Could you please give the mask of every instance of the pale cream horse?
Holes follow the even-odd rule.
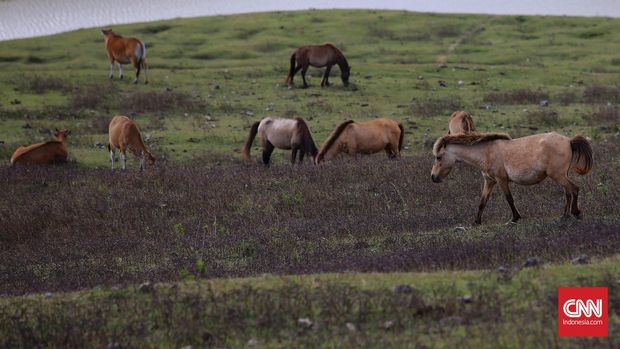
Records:
[[[267,117],[259,121],[254,123],[251,128],[247,139],[242,150],[242,155],[246,161],[250,161],[250,153],[252,144],[257,134],[259,134],[263,150],[262,157],[262,161],[264,165],[269,165],[271,155],[274,148],[285,149],[291,149],[291,162],[294,164],[299,151],[299,164],[303,162],[304,155],[307,154],[311,157],[313,163],[318,150],[314,142],[310,131],[306,123],[302,118],[298,117],[292,119]]]
[[[470,134],[448,135],[438,138],[434,145],[433,152],[436,159],[433,165],[431,176],[433,182],[439,183],[447,176],[455,163],[461,161],[481,169],[484,180],[484,185],[475,224],[480,224],[483,210],[495,184],[499,184],[512,211],[512,222],[519,220],[521,216],[515,206],[509,187],[510,181],[522,185],[531,185],[536,184],[549,177],[564,188],[566,200],[564,208],[564,218],[571,213],[579,219],[580,213],[578,202],[579,188],[567,177],[570,169],[582,175],[590,171],[593,164],[592,148],[588,140],[581,136],[571,138],[555,133],[538,134],[512,140],[507,134],[468,133]]]

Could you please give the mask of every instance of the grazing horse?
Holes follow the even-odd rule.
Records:
[[[339,125],[329,136],[322,146],[316,160],[317,164],[325,160],[330,160],[336,157],[341,152],[351,155],[358,154],[372,154],[384,150],[390,159],[400,157],[400,152],[402,148],[404,133],[402,124],[390,119],[384,118],[380,118],[374,120],[362,122],[356,122],[352,120],[347,121]]]
[[[127,116],[114,116],[109,125],[109,138],[108,149],[110,156],[112,170],[114,170],[115,156],[115,148],[120,150],[120,157],[122,164],[122,169],[126,171],[126,151],[129,150],[140,159],[140,169],[142,170],[146,168],[146,160],[147,156],[151,166],[157,160],[145,146],[139,129],[136,123]]]
[[[518,221],[521,217],[515,206],[509,187],[510,181],[522,185],[531,185],[536,184],[549,177],[564,188],[566,200],[564,208],[564,218],[571,213],[579,219],[578,194],[580,189],[568,178],[568,173],[571,169],[583,176],[591,170],[593,162],[592,148],[588,140],[581,136],[571,138],[552,132],[553,133],[538,134],[512,140],[507,134],[479,133],[448,135],[438,138],[434,145],[433,153],[436,158],[432,168],[431,178],[433,182],[438,183],[447,176],[456,162],[462,161],[480,169],[484,179],[484,185],[475,224],[480,224],[483,210],[495,184],[499,184],[512,211],[512,223]]]
[[[268,165],[274,148],[285,149],[292,149],[291,161],[294,165],[299,150],[299,163],[301,164],[306,153],[310,154],[313,162],[318,150],[314,142],[310,131],[305,121],[300,116],[293,119],[275,118],[267,117],[253,124],[242,151],[243,156],[246,161],[250,161],[250,150],[257,132],[260,136],[263,150],[262,158],[263,164]]]
[[[146,48],[143,42],[135,38],[125,38],[116,34],[110,29],[101,29],[104,36],[105,44],[110,65],[109,79],[113,79],[114,63],[116,61],[119,67],[119,79],[123,79],[123,74],[122,65],[132,63],[136,71],[136,76],[133,82],[134,84],[138,82],[138,78],[142,68],[144,70],[145,80],[145,84],[148,84],[148,65],[146,59]]]
[[[475,128],[473,120],[471,116],[468,112],[462,111],[457,111],[452,113],[449,124],[449,130],[448,134],[455,134],[464,133],[475,132]]]
[[[303,46],[297,49],[290,57],[290,66],[289,73],[284,83],[292,85],[294,76],[300,69],[303,81],[303,87],[307,89],[306,73],[310,65],[319,68],[326,67],[321,83],[321,87],[329,86],[329,76],[332,66],[336,64],[340,67],[342,81],[344,86],[348,86],[350,71],[350,67],[346,59],[340,50],[331,44],[325,44],[323,45],[313,45]]]
[[[54,140],[50,141],[17,148],[10,160],[11,166],[23,164],[49,165],[66,163],[68,158],[68,153],[66,143],[66,139],[70,132],[69,130],[61,130],[55,129]]]

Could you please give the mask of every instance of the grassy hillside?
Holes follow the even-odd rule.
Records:
[[[108,69],[102,34],[96,28],[35,39],[0,42],[0,140],[5,142],[0,157],[6,160],[17,145],[48,138],[47,130],[56,126],[72,128],[71,152],[76,161],[87,166],[107,166],[108,160],[104,150],[95,144],[106,144],[107,123],[114,114],[127,114],[139,120],[157,154],[176,161],[211,152],[233,156],[241,145],[251,122],[266,116],[301,116],[309,120],[316,139],[321,142],[335,125],[347,119],[366,119],[385,115],[407,123],[406,154],[425,151],[425,144],[445,130],[446,118],[453,110],[463,108],[472,112],[481,130],[502,130],[521,135],[553,129],[568,134],[581,132],[596,139],[617,131],[618,108],[606,106],[620,102],[617,76],[620,71],[620,21],[602,18],[533,17],[413,14],[406,12],[365,11],[308,11],[200,18],[118,26],[113,28],[122,35],[139,37],[147,43],[152,78],[149,86],[132,86],[132,69],[125,69],[126,80],[109,82],[106,78]],[[300,44],[332,42],[343,50],[351,63],[353,88],[342,89],[337,68],[333,71],[335,87],[320,89],[320,70],[310,70],[312,88],[306,90],[278,87],[287,74],[289,54]],[[538,107],[540,100],[550,100],[550,107]],[[443,80],[448,87],[441,87],[437,80]]]
[[[108,66],[100,30],[89,29],[42,38],[0,42],[0,163],[0,185],[5,199],[0,204],[0,347],[209,347],[580,348],[619,347],[619,183],[620,21],[602,18],[442,15],[360,10],[356,11],[310,11],[186,19],[114,27],[119,34],[141,37],[147,44],[152,83],[132,85],[133,72],[126,66],[124,81],[107,80]],[[513,187],[515,203],[525,218],[516,225],[504,225],[511,215],[503,196],[496,190],[486,208],[482,226],[472,226],[482,183],[479,172],[460,165],[442,185],[430,182],[430,144],[445,132],[450,112],[459,109],[471,111],[479,130],[509,132],[513,137],[552,130],[569,135],[582,133],[594,142],[595,170],[583,177],[571,174],[579,186],[583,220],[559,219],[565,198],[560,187],[547,181],[536,187]],[[290,167],[287,152],[277,151],[273,167],[242,164],[238,152],[252,123],[265,116],[304,117],[320,143],[340,121],[388,116],[405,123],[405,153],[400,161],[389,161],[382,155],[335,161],[319,168],[309,164]],[[610,338],[557,338],[557,287],[572,285],[609,286]],[[308,89],[282,87],[291,53],[298,45],[330,41],[342,49],[352,65],[351,87],[341,87],[338,68],[333,70],[331,88],[319,88],[321,70],[311,69]],[[108,121],[117,113],[138,119],[146,141],[161,161],[146,171],[111,172],[106,147]],[[72,129],[69,143],[72,165],[50,168],[8,168],[8,161],[16,146],[48,139],[53,127]]]

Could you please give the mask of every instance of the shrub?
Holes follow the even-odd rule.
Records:
[[[543,100],[549,99],[549,95],[545,91],[526,89],[518,89],[510,91],[502,92],[492,92],[487,94],[483,97],[483,101],[488,103],[501,104],[537,104]]]

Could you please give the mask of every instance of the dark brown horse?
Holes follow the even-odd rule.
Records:
[[[290,57],[290,66],[289,73],[284,83],[292,86],[294,76],[300,69],[304,88],[308,87],[305,76],[309,66],[320,68],[326,67],[321,83],[321,87],[329,86],[329,75],[332,67],[336,64],[340,67],[342,81],[345,87],[348,86],[348,82],[350,73],[350,67],[346,59],[340,50],[330,43],[322,45],[313,45],[303,46],[297,49]]]

